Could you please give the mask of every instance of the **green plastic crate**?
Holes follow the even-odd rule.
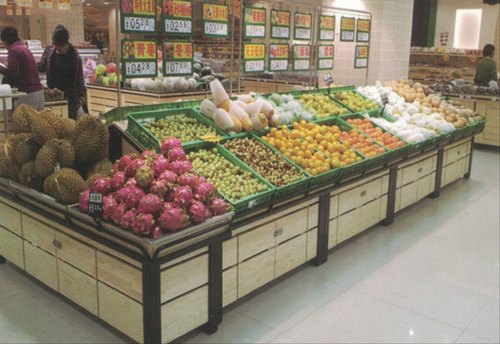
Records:
[[[302,169],[276,149],[263,140],[257,135],[248,135],[244,136],[255,140],[259,143],[269,149],[292,166],[303,175],[303,178],[299,180],[293,182],[279,187],[273,185],[275,189],[273,200],[280,200],[288,197],[294,195],[306,194],[307,193],[310,180],[310,175]],[[251,169],[253,168],[248,165],[243,161],[233,152],[226,148],[236,159],[240,160]],[[224,143],[228,141],[233,140],[233,138],[224,140]],[[267,182],[272,185],[270,181]],[[259,172],[253,170],[257,173]],[[262,175],[261,177],[265,179]]]
[[[119,108],[115,108],[103,114],[107,125],[109,125],[113,122],[122,120],[127,119],[127,115],[130,113],[155,111],[164,110],[174,109],[178,107],[177,102],[172,102],[168,103],[155,104],[143,105],[136,105],[123,107]]]
[[[237,201],[231,200],[225,195],[221,193],[222,197],[228,201],[233,207],[235,212],[238,213],[248,209],[262,206],[270,203],[271,200],[276,189],[268,182],[248,166],[238,159],[229,151],[226,148],[219,144],[204,143],[203,145],[200,145],[195,148],[187,148],[186,153],[196,150],[217,148],[218,152],[227,160],[233,164],[245,170],[250,172],[252,176],[268,187],[268,189],[259,193],[251,195]]]
[[[194,118],[199,122],[209,127],[214,128],[216,133],[222,137],[226,134],[217,128],[208,120],[190,108],[179,108],[181,109],[160,110],[145,112],[127,113],[128,121],[127,131],[144,149],[148,149],[152,148],[158,151],[162,142],[154,136],[142,123],[144,121],[153,121],[171,116],[180,115],[182,114],[190,118]],[[187,148],[198,145],[204,141],[199,140],[188,142],[183,142],[183,147]]]
[[[336,98],[335,93],[337,93],[343,91],[351,91],[357,94],[364,99],[369,99],[363,95],[355,90],[355,88],[351,86],[350,88],[337,88],[332,90],[332,94],[329,96],[331,97],[346,108],[350,110],[351,113],[358,113],[375,112],[379,112],[379,114],[382,110],[382,105],[378,104],[377,103],[378,107],[370,109],[358,111],[356,111],[345,104],[340,100]]]

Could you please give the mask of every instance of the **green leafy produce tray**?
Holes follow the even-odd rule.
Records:
[[[263,140],[259,135],[253,135],[252,138],[256,140],[261,144],[265,146],[291,165],[302,174],[305,176],[301,179],[280,187],[275,187],[276,190],[272,200],[280,200],[292,195],[306,194],[309,190],[309,186],[312,176],[308,172],[304,170],[283,154]]]
[[[190,108],[181,108],[177,109],[160,110],[130,113],[127,114],[128,120],[127,132],[138,141],[142,148],[147,149],[152,148],[159,152],[161,141],[152,134],[143,124],[144,121],[153,121],[171,116],[181,115],[181,114],[191,118],[195,118],[199,122],[211,128],[214,128],[216,133],[221,136],[225,136],[224,132],[214,126],[212,122],[208,120],[203,116],[199,114],[194,110]],[[187,148],[198,145],[204,141],[197,140],[196,141],[184,142],[182,144],[184,148]]]
[[[268,189],[259,193],[248,196],[237,201],[232,200],[219,191],[222,197],[228,201],[233,206],[235,213],[238,213],[248,209],[255,208],[255,207],[270,203],[276,188],[263,178],[252,169],[236,157],[228,150],[223,146],[219,144],[205,143],[201,145],[198,145],[195,149],[194,147],[185,149],[187,154],[192,151],[203,149],[207,149],[217,148],[219,154],[220,154],[227,160],[233,164],[251,173],[253,177],[268,187]]]

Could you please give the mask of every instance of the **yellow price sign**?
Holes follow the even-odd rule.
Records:
[[[321,15],[320,18],[320,29],[330,30],[334,30],[335,26],[335,16],[331,16]]]
[[[355,18],[342,17],[341,20],[341,29],[344,30],[349,31],[353,31],[355,28]]]
[[[365,32],[369,32],[370,30],[370,20],[358,19],[357,24],[357,30],[360,31]]]
[[[210,4],[204,3],[203,6],[203,20],[220,21],[228,21],[228,6],[224,5]]]
[[[157,14],[156,13],[155,0],[131,0],[133,1],[132,6],[132,10],[134,14],[153,15]]]
[[[245,44],[244,47],[244,59],[248,60],[259,59],[265,59],[265,44]]]

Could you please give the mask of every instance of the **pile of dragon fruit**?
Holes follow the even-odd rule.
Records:
[[[225,213],[230,210],[230,205],[218,196],[216,188],[203,177],[195,174],[191,163],[186,156],[179,139],[168,137],[163,140],[159,154],[151,150],[146,150],[139,157],[135,154],[129,154],[116,161],[113,167],[113,174],[110,178],[102,177],[97,178],[91,188],[81,193],[79,207],[82,212],[89,212],[89,196],[91,192],[103,194],[103,206],[102,221],[111,222],[138,235],[156,239],[164,233],[171,233],[179,231],[193,224],[198,224],[211,217]]]

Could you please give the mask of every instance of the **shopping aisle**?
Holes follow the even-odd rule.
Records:
[[[472,177],[444,190],[438,200],[427,199],[396,217],[394,224],[389,227],[378,227],[358,239],[330,254],[328,262],[318,268],[308,265],[285,277],[284,281],[231,307],[226,311],[218,332],[210,336],[199,331],[182,339],[190,343],[317,342],[415,342],[499,343],[499,335],[499,250],[499,175],[500,155],[489,150],[475,150]],[[127,341],[117,332],[85,315],[75,307],[61,300],[49,291],[8,265],[0,265],[0,342],[113,343]]]

